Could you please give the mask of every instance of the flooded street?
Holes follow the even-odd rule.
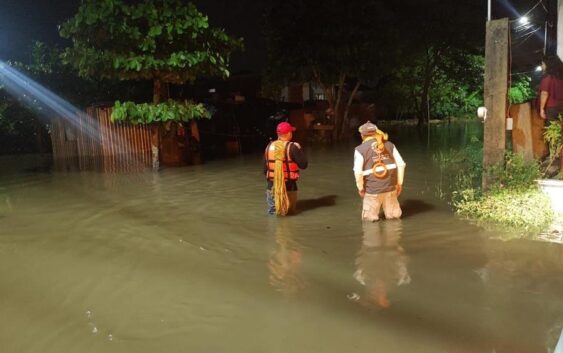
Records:
[[[60,173],[16,169],[17,161],[5,159],[0,174],[0,344],[2,353],[126,352],[309,353],[379,352],[518,353],[553,352],[563,326],[563,245],[533,240],[501,240],[503,232],[484,229],[456,217],[447,203],[439,198],[440,173],[432,163],[432,151],[456,145],[468,138],[465,126],[435,126],[428,140],[413,129],[399,136],[389,131],[407,165],[404,191],[400,198],[404,219],[363,225],[360,219],[361,204],[352,175],[353,147],[307,147],[310,165],[302,174],[299,195],[301,212],[294,217],[278,218],[265,216],[265,187],[260,154],[209,162],[203,165],[136,174]]]

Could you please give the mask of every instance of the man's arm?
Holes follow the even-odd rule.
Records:
[[[546,117],[545,110],[547,101],[549,97],[549,88],[551,81],[550,75],[542,79],[540,85],[540,115],[542,119],[546,119]]]
[[[298,143],[291,143],[290,149],[289,153],[292,160],[292,161],[296,163],[300,169],[306,169],[308,166],[308,161],[306,156],[302,150],[301,147]]]
[[[540,96],[540,116],[542,119],[546,119],[545,107],[549,96],[549,93],[546,91],[541,91]]]
[[[355,149],[354,158],[354,165],[353,169],[357,188],[359,193],[362,198],[365,193],[365,189],[363,172],[364,164],[364,159],[362,155],[356,150]]]
[[[396,146],[393,149],[393,157],[397,166],[397,193],[400,194],[402,190],[402,185],[404,180],[404,176],[406,165]]]
[[[270,144],[268,144],[263,154],[263,167],[264,173],[266,176],[268,169],[268,162],[267,160],[268,150],[270,146]]]

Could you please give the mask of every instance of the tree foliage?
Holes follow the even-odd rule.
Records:
[[[509,97],[510,103],[514,104],[518,104],[526,102],[534,98],[535,96],[535,92],[531,86],[531,78],[526,75],[519,75],[513,78],[511,82],[511,86],[509,92]]]
[[[562,138],[562,123],[563,123],[560,119],[559,121],[551,121],[545,129],[543,134],[544,140],[548,147],[549,151],[549,163],[545,170],[545,174],[549,173],[549,169],[558,156],[560,157],[563,143]]]
[[[475,139],[471,143],[457,150],[452,149],[448,153],[435,155],[435,159],[438,163],[445,182],[451,189],[451,201],[457,213],[480,222],[493,223],[511,227],[516,230],[542,230],[552,222],[554,216],[548,197],[537,188],[535,181],[542,176],[539,163],[535,161],[528,162],[522,156],[510,152],[506,153],[504,162],[485,170],[494,182],[488,191],[482,191],[481,186],[481,178],[483,173],[482,160],[483,146],[482,141]]]
[[[228,65],[231,52],[242,47],[242,40],[231,37],[224,30],[210,27],[207,18],[192,3],[184,4],[177,0],[146,0],[139,3],[129,4],[121,0],[85,0],[80,7],[77,14],[62,25],[60,32],[61,36],[72,40],[72,45],[63,52],[63,60],[77,69],[83,77],[116,78],[127,80],[160,80],[171,83],[182,83],[193,80],[202,75],[210,75],[224,77],[229,75]]]
[[[377,82],[381,76],[387,71],[392,59],[391,51],[393,15],[385,9],[384,2],[353,0],[348,1],[330,0],[325,1],[305,0],[281,0],[276,2],[266,17],[265,33],[268,53],[268,72],[270,80],[276,80],[284,84],[314,81],[323,88],[326,97],[330,106],[335,113],[335,130],[338,135],[345,123],[348,109],[361,83]],[[351,87],[346,85],[351,81]]]
[[[459,0],[454,2],[447,0],[405,0],[390,3],[394,12],[401,14],[397,23],[397,28],[400,34],[401,41],[397,43],[399,47],[399,55],[396,59],[396,67],[399,74],[396,79],[400,80],[407,76],[415,87],[408,96],[404,96],[405,104],[418,116],[420,124],[426,123],[433,113],[443,114],[447,115],[457,103],[448,108],[439,102],[459,101],[465,97],[476,103],[478,86],[482,86],[482,69],[479,64],[484,38],[483,7],[476,6],[473,0]],[[465,90],[456,89],[465,86]],[[407,75],[400,73],[406,71]],[[479,83],[475,84],[476,79]]]
[[[414,112],[422,116],[431,116],[437,118],[474,115],[478,107],[483,105],[483,77],[484,59],[482,55],[472,55],[462,51],[454,51],[440,59],[441,63],[436,67],[428,84],[428,101],[425,100],[425,69],[424,58],[419,58],[406,65],[399,66],[394,70],[393,77],[386,92],[387,95],[395,95],[388,100],[395,100],[394,104],[403,112]]]
[[[267,17],[266,33],[270,68],[282,81],[299,83],[314,80],[324,88],[329,104],[336,112],[337,128],[345,123],[348,104],[355,98],[354,82],[371,84],[381,93],[387,92],[386,101],[382,103],[380,94],[378,103],[388,104],[393,100],[399,111],[417,114],[420,123],[426,123],[431,115],[440,117],[469,112],[482,103],[482,50],[484,32],[482,7],[476,6],[472,0],[460,0],[453,3],[448,0],[408,0],[388,2],[352,0],[347,2],[341,1],[288,0],[275,4]]]
[[[222,29],[210,27],[206,16],[191,3],[185,4],[178,0],[147,0],[130,4],[122,0],[85,0],[80,7],[77,14],[62,25],[60,32],[61,36],[72,39],[72,46],[65,49],[62,56],[65,63],[72,65],[83,77],[116,78],[123,80],[150,80],[154,81],[153,92],[153,108],[145,104],[135,107],[134,103],[116,103],[117,110],[113,119],[120,120],[154,122],[171,120],[180,121],[194,117],[204,117],[207,113],[201,111],[202,106],[191,104],[171,104],[170,102],[159,104],[164,95],[160,82],[180,84],[204,76],[228,77],[229,73],[229,59],[233,51],[242,48],[242,40],[231,37]],[[157,115],[149,117],[148,113]]]
[[[111,122],[122,121],[126,121],[135,124],[147,124],[159,122],[177,121],[186,122],[193,119],[204,118],[209,119],[211,116],[203,104],[196,104],[190,101],[186,101],[179,103],[173,100],[169,100],[165,102],[157,104],[136,104],[132,102],[126,102],[122,103],[117,101],[112,109]]]

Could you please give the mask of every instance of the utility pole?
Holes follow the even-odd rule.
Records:
[[[492,181],[488,175],[487,170],[491,167],[503,163],[504,159],[506,134],[506,115],[508,91],[508,74],[509,22],[507,18],[496,20],[487,21],[486,28],[485,65],[484,88],[484,98],[487,115],[484,124],[483,169],[483,189],[487,190]]]

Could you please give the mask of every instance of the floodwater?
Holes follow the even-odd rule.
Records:
[[[464,143],[475,130],[463,125],[434,127],[429,137],[407,129],[402,132],[390,131],[407,164],[405,187],[401,197],[404,219],[363,225],[359,218],[361,205],[352,176],[352,145],[348,148],[309,147],[310,166],[300,181],[301,214],[289,218],[266,217],[264,184],[259,154],[153,173],[102,174],[94,172],[58,173],[23,169],[26,159],[3,159],[0,171],[0,353],[128,352],[303,353],[385,352],[520,353],[553,352],[563,326],[563,245],[527,239],[504,240],[503,230],[488,230],[456,217],[439,195],[439,173],[432,163],[432,151]]]

